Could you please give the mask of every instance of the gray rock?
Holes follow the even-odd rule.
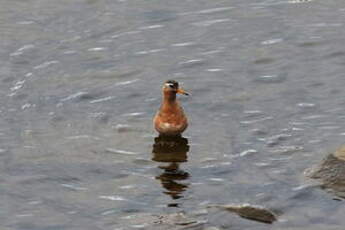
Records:
[[[323,188],[328,189],[333,192],[340,197],[345,198],[345,144],[333,153],[328,155],[320,164],[306,171],[307,175],[308,176],[314,179],[318,179],[321,183]]]

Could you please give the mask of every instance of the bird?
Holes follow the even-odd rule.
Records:
[[[188,126],[188,120],[184,112],[184,111],[176,97],[176,94],[190,95],[185,90],[180,87],[178,82],[174,80],[167,80],[163,85],[162,89],[162,93],[163,97],[160,108],[159,109],[154,117],[153,122],[155,128],[161,136],[179,136],[185,131]]]

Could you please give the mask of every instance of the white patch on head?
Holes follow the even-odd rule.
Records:
[[[169,87],[173,87],[175,85],[172,83],[165,83],[165,86]]]

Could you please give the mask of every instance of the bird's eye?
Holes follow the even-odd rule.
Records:
[[[168,86],[170,88],[174,88],[174,85],[169,83],[167,83],[166,86]]]

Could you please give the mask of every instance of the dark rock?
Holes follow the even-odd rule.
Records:
[[[269,223],[270,224],[277,220],[276,215],[271,211],[263,207],[259,206],[255,206],[247,204],[238,205],[234,205],[230,204],[231,205],[218,205],[208,206],[211,207],[217,207],[228,211],[233,212],[244,218],[253,220],[265,223]]]

